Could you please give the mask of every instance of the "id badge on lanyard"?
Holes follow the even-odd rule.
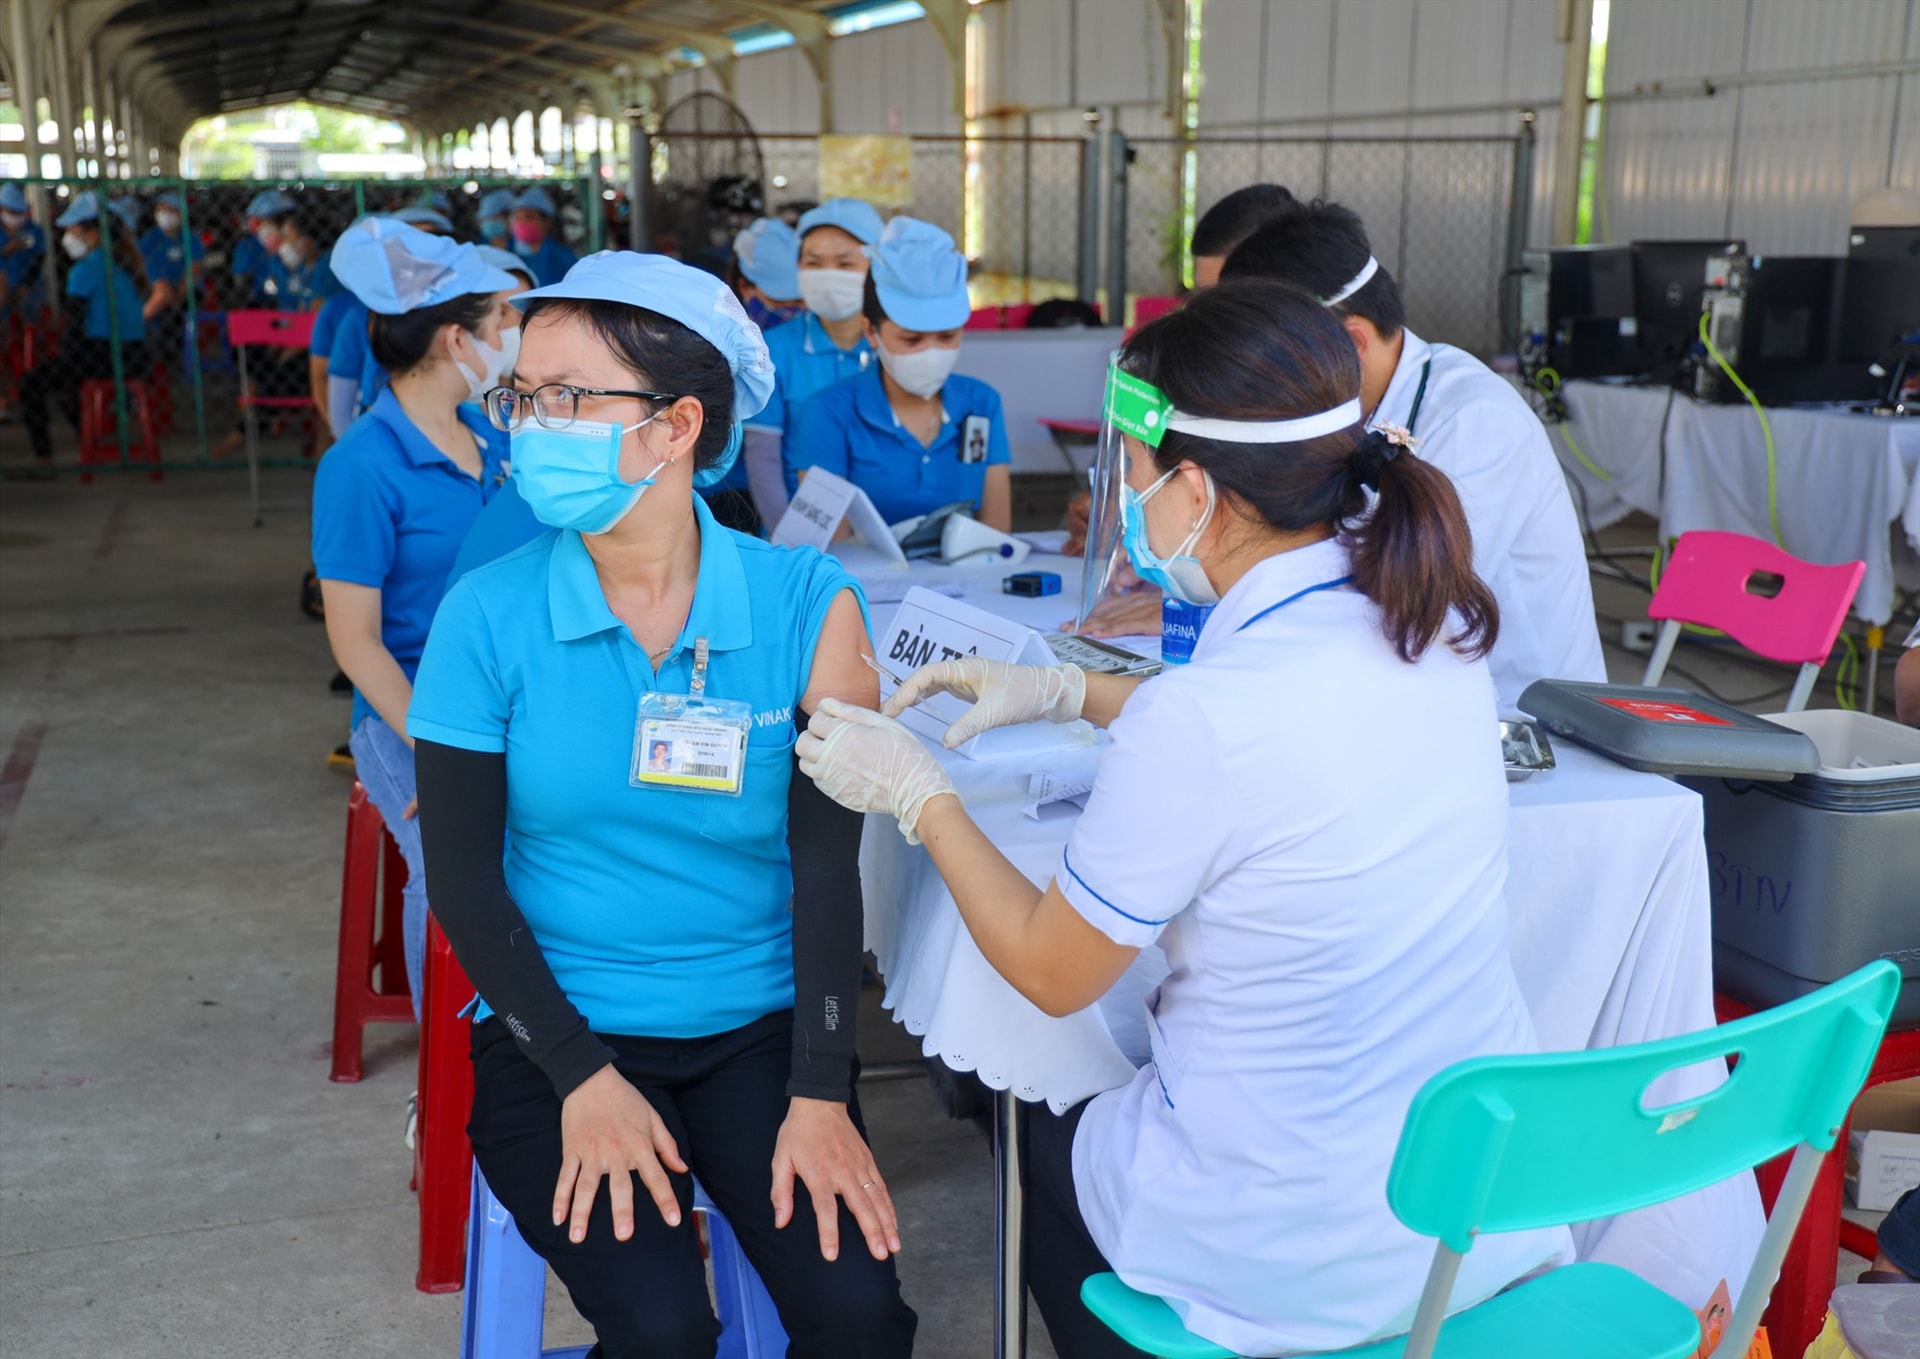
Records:
[[[695,641],[695,665],[688,695],[650,691],[639,696],[629,778],[632,787],[657,787],[738,797],[743,790],[745,749],[753,718],[750,703],[711,697],[704,692],[709,658],[707,638],[701,637]]]

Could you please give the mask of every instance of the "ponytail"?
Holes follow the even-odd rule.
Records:
[[[1489,653],[1499,632],[1498,605],[1491,591],[1473,571],[1471,533],[1457,495],[1447,475],[1417,457],[1403,453],[1394,436],[1376,431],[1364,435],[1353,456],[1353,475],[1357,483],[1378,489],[1371,513],[1349,525],[1353,584],[1381,610],[1383,631],[1398,655],[1408,663],[1419,659],[1445,627],[1450,613],[1459,616],[1460,629],[1444,640],[1454,651],[1473,659]]]

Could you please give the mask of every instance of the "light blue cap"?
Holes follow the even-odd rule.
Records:
[[[473,247],[483,261],[493,267],[521,278],[530,286],[538,282],[528,263],[512,251],[485,244],[475,244]]]
[[[448,235],[453,235],[453,224],[445,215],[429,206],[417,204],[401,208],[391,215],[396,220],[420,228],[431,227]]]
[[[797,233],[801,241],[815,227],[832,226],[845,231],[864,245],[872,245],[880,239],[883,231],[883,223],[876,209],[863,200],[852,198],[833,198],[821,203],[800,217]]]
[[[451,200],[449,194],[443,189],[437,189],[422,194],[416,201],[416,205],[429,208],[445,216],[451,212]]]
[[[75,196],[65,211],[56,218],[55,226],[63,228],[96,221],[101,213],[97,194],[92,191],[85,191]]]
[[[785,301],[799,299],[798,260],[799,239],[794,229],[777,218],[760,218],[739,233],[734,240],[734,251],[742,274],[772,300]]]
[[[331,267],[336,278],[374,313],[395,316],[471,294],[499,292],[517,287],[519,280],[484,262],[474,247],[428,234],[389,217],[366,217],[342,232],[331,253]]]
[[[24,213],[29,211],[29,205],[21,186],[10,182],[0,186],[0,208],[11,212]]]
[[[513,202],[513,207],[517,209],[532,209],[551,217],[556,216],[556,207],[552,198],[545,189],[538,186],[531,186],[522,192]]]
[[[731,288],[711,274],[661,255],[605,250],[580,259],[559,283],[524,292],[510,300],[522,309],[543,298],[621,302],[680,322],[711,344],[725,360],[734,380],[733,428],[726,456],[718,463],[695,474],[695,486],[710,486],[722,479],[739,451],[743,422],[762,411],[774,387],[774,370],[761,331],[748,317]]]
[[[908,217],[896,217],[887,224],[878,244],[866,247],[877,297],[888,318],[907,330],[923,332],[962,328],[971,314],[966,261],[947,232],[929,223]]]
[[[110,199],[109,204],[110,209],[129,231],[137,230],[142,219],[143,209],[138,199],[131,196],[122,196]]]
[[[177,211],[182,211],[182,201],[178,192],[170,190],[159,195],[153,203],[156,208],[167,207]]]
[[[476,216],[481,220],[509,213],[515,204],[516,195],[510,188],[496,188],[488,191],[479,198]]]
[[[296,204],[290,196],[277,189],[262,190],[248,204],[245,215],[250,218],[266,218],[280,215],[295,210]]]

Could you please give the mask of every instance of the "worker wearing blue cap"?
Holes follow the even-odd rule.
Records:
[[[513,480],[549,532],[453,585],[436,617],[410,710],[436,915],[478,990],[471,1131],[477,1165],[531,1247],[550,1262],[608,1354],[712,1355],[718,1334],[692,1217],[692,1171],[746,1243],[798,1356],[907,1356],[915,1327],[889,1258],[900,1242],[890,1197],[862,1133],[853,1076],[854,1003],[860,980],[859,817],[842,817],[793,767],[797,730],[826,696],[877,703],[860,590],[835,560],[810,549],[780,549],[719,526],[695,491],[723,473],[773,382],[763,340],[723,281],[663,256],[605,252],[582,259],[562,283],[523,294],[524,338],[512,387],[490,398],[490,415],[512,431]]]
[[[476,218],[483,242],[503,249],[511,244],[510,219],[516,196],[512,189],[496,188],[487,191],[480,196],[476,210]]]
[[[552,198],[544,188],[532,185],[515,198],[510,214],[511,248],[533,266],[538,283],[544,287],[560,282],[577,261],[577,255],[553,235],[557,209]]]
[[[46,232],[32,219],[29,201],[19,184],[9,182],[0,185],[0,319],[4,319],[16,306],[27,304],[29,293],[37,293],[36,285],[41,279],[47,253]]]
[[[170,307],[180,302],[188,285],[189,258],[196,273],[205,253],[204,246],[182,230],[183,212],[179,193],[169,190],[156,198],[153,208],[154,224],[140,238],[139,246],[149,279],[161,307]]]
[[[745,458],[757,511],[767,525],[778,523],[798,476],[789,459],[794,425],[805,402],[820,389],[863,372],[872,359],[860,310],[869,263],[864,247],[878,243],[884,226],[876,209],[857,198],[832,198],[803,214],[798,225],[797,283],[807,310],[799,319],[769,335],[768,342],[776,373],[776,388],[765,409],[750,424]]]
[[[404,735],[415,673],[457,549],[482,508],[506,478],[506,442],[471,401],[500,381],[511,361],[499,327],[504,296],[518,281],[484,263],[472,247],[429,235],[388,218],[363,218],[342,234],[332,251],[333,271],[369,310],[372,351],[391,372],[390,385],[366,414],[344,430],[319,465],[313,488],[312,554],[324,601],[327,633],[336,661],[355,686],[351,747],[357,774],[399,845],[409,867],[403,922],[404,955],[418,1015],[426,931],[426,872],[420,849],[411,752]]]
[[[455,233],[453,223],[445,214],[423,203],[401,208],[392,214],[394,219],[430,234],[452,237]]]
[[[280,245],[280,235],[272,220],[295,209],[296,205],[290,196],[277,189],[261,190],[248,203],[244,211],[246,232],[235,241],[228,267],[234,283],[236,305],[270,305],[271,299],[265,288],[269,266]]]
[[[56,400],[70,423],[78,427],[80,384],[115,378],[115,343],[119,343],[118,368],[125,378],[143,377],[148,367],[142,301],[147,289],[144,268],[131,236],[120,228],[109,208],[105,217],[98,194],[88,191],[76,195],[54,223],[61,230],[60,245],[69,262],[63,291],[70,308],[69,326],[78,333],[19,377],[20,411],[34,457],[44,463],[52,457],[48,403]]]
[[[297,209],[290,207],[269,220],[280,242],[267,266],[267,288],[277,309],[284,311],[314,311],[340,288],[328,261],[330,242],[322,238],[311,221],[304,219]]]
[[[953,372],[970,309],[965,260],[946,231],[920,220],[895,217],[869,252],[873,263],[865,294],[864,319],[879,364],[857,377],[818,392],[801,411],[788,457],[796,468],[824,467],[862,487],[886,521],[897,522],[958,501],[972,501],[977,519],[1004,532],[1011,528],[1010,454],[1001,399],[989,384]]]

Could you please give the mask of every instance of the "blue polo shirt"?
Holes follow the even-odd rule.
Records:
[[[196,264],[204,258],[205,250],[200,241],[188,237],[184,230],[170,236],[155,225],[147,230],[139,239],[139,247],[150,281],[156,283],[164,282],[178,286],[184,281],[188,253]]]
[[[259,241],[256,235],[249,231],[240,236],[233,246],[228,268],[232,275],[248,278],[252,283],[247,299],[251,302],[269,301],[265,288],[270,263],[274,258]]]
[[[886,396],[880,367],[876,362],[864,374],[818,392],[803,408],[790,443],[790,467],[825,467],[863,489],[889,525],[963,499],[980,504],[987,468],[1011,462],[1001,398],[991,385],[959,374],[950,375],[941,392],[944,422],[933,444],[924,447],[896,418]],[[966,462],[965,431],[968,417],[984,416],[990,422],[984,459]]]
[[[7,233],[0,228],[0,246],[8,247],[0,256],[0,268],[12,289],[17,289],[36,278],[45,261],[47,250],[45,233],[38,223],[29,220],[16,232]]]
[[[370,410],[376,399],[387,388],[388,376],[384,366],[372,357],[368,325],[371,313],[357,298],[337,321],[329,353],[329,377],[357,377],[360,385],[359,402],[361,409]]]
[[[840,350],[810,311],[764,336],[775,372],[775,386],[765,408],[744,423],[750,428],[774,431],[782,435],[788,494],[797,488],[797,471],[793,459],[794,427],[801,409],[810,398],[824,388],[858,375],[874,364],[869,344],[863,334],[851,350]],[[741,485],[745,485],[745,468],[741,469]]]
[[[578,259],[577,254],[550,234],[537,249],[530,250],[516,241],[512,243],[512,249],[534,272],[537,286],[543,287],[560,282]]]
[[[147,333],[142,313],[142,299],[125,269],[114,269],[109,290],[104,250],[97,246],[72,267],[67,276],[66,296],[86,301],[83,333],[88,339],[112,340],[116,321],[119,338],[123,343],[143,341]],[[109,295],[113,300],[114,316],[109,315]]]
[[[323,303],[316,316],[311,334],[309,352],[313,357],[327,359],[331,368],[331,355],[342,320],[356,308],[361,306],[353,295],[343,289]]]
[[[517,484],[510,478],[491,499],[471,527],[455,558],[449,579],[457,581],[476,568],[497,560],[547,532],[549,528],[537,519],[519,492]]]
[[[460,418],[479,438],[484,471],[478,481],[468,476],[426,439],[389,390],[328,449],[316,472],[313,494],[312,555],[317,576],[381,590],[382,641],[410,678],[416,673],[435,613],[446,590],[455,555],[475,519],[506,478],[507,435],[493,429],[477,408],[461,406]],[[372,711],[356,690],[352,720],[355,726]]]
[[[717,1034],[792,1005],[791,870],[785,824],[798,710],[830,604],[858,586],[834,560],[811,549],[780,549],[720,527],[696,495],[701,547],[695,594],[685,627],[655,676],[644,653],[607,604],[591,557],[578,532],[553,530],[456,582],[439,611],[413,696],[407,729],[414,738],[507,757],[506,881],[559,984],[594,1032],[679,1038]],[[753,714],[739,798],[628,784],[638,700],[644,692],[688,693],[696,637],[709,640],[708,696],[747,702]]]
[[[324,250],[311,261],[297,269],[290,269],[276,254],[267,261],[266,277],[278,309],[284,311],[305,311],[331,297],[340,290]]]

